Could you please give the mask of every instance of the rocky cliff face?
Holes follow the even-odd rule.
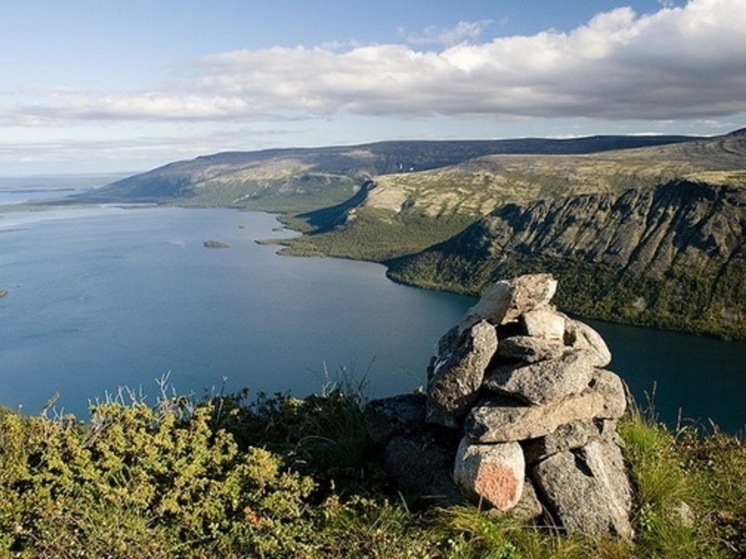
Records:
[[[412,284],[475,293],[497,277],[546,269],[560,278],[559,306],[588,316],[662,327],[721,334],[746,339],[746,232],[746,189],[678,181],[654,189],[628,190],[620,194],[600,193],[502,206],[455,237],[413,256],[394,261],[389,272],[394,279]]]

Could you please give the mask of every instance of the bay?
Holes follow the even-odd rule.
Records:
[[[343,369],[356,381],[367,380],[370,397],[408,391],[425,382],[426,366],[435,340],[461,316],[471,299],[399,286],[387,280],[381,265],[341,260],[279,257],[275,247],[258,245],[255,240],[278,235],[274,216],[228,210],[195,210],[172,208],[126,209],[111,207],[26,213],[8,213],[0,222],[0,285],[10,293],[0,300],[0,404],[36,413],[55,392],[61,395],[56,405],[81,417],[90,401],[116,392],[121,385],[144,391],[153,402],[158,393],[155,381],[167,374],[178,392],[199,394],[220,389],[226,377],[225,390],[288,391],[300,396],[319,391]],[[229,248],[204,248],[205,239],[229,243]]]
[[[342,260],[276,256],[276,247],[256,244],[255,240],[288,234],[274,230],[278,224],[272,215],[220,209],[141,208],[101,207],[33,212],[10,212],[0,216],[0,287],[10,292],[0,300],[0,404],[35,414],[58,392],[56,407],[86,418],[89,402],[117,393],[122,385],[143,393],[154,403],[159,391],[157,380],[167,376],[177,392],[196,394],[247,387],[253,392],[290,392],[298,397],[323,390],[342,370],[355,381],[366,380],[368,398],[410,391],[426,382],[426,368],[434,343],[475,302],[471,298],[407,287],[387,281],[383,265]],[[709,418],[729,433],[744,428],[746,344],[681,334],[589,321],[605,337],[615,357],[610,368],[624,377],[637,401],[644,407],[649,395],[661,420],[675,427],[679,421],[708,425]],[[229,244],[229,248],[205,248],[206,239]]]
[[[593,321],[585,321],[601,333],[612,351],[613,359],[609,368],[622,376],[630,388],[639,408],[674,428],[694,425],[709,433],[716,428],[731,433],[746,434],[746,343],[720,340],[710,337]]]

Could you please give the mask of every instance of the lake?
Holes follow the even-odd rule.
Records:
[[[220,389],[225,376],[228,390],[292,391],[296,396],[318,391],[343,368],[356,379],[369,379],[371,396],[407,391],[425,382],[425,370],[434,341],[461,316],[471,299],[396,285],[385,278],[383,266],[353,261],[279,257],[275,247],[258,245],[254,240],[281,235],[273,230],[278,224],[272,215],[224,210],[195,210],[171,208],[129,209],[111,207],[8,214],[0,222],[0,284],[10,293],[0,301],[0,321],[4,331],[0,347],[0,403],[34,412],[59,390],[59,406],[80,415],[90,400],[116,391],[121,384],[157,395],[155,381],[168,373],[177,390],[201,395],[205,389]],[[230,248],[204,248],[205,239],[228,243]]]
[[[125,387],[146,393],[150,402],[158,396],[157,380],[167,376],[177,392],[195,394],[248,387],[253,391],[286,392],[301,396],[324,389],[343,370],[354,380],[366,379],[369,398],[409,391],[425,383],[427,364],[437,338],[460,319],[474,299],[398,285],[386,279],[382,265],[344,260],[276,256],[276,247],[256,244],[255,240],[288,234],[274,230],[278,224],[272,215],[220,209],[140,208],[102,207],[31,212],[9,212],[0,217],[0,286],[10,293],[0,300],[0,404],[35,414],[58,392],[56,407],[86,418],[89,403]],[[607,340],[615,357],[610,368],[624,377],[640,403],[655,390],[654,402],[661,419],[675,425],[680,413],[685,420],[711,418],[731,433],[744,427],[746,345],[688,335],[592,322]],[[229,244],[228,248],[205,248],[206,239]]]

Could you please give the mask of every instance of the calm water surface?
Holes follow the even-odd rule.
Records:
[[[106,207],[90,209],[0,215],[0,287],[10,291],[0,302],[0,404],[35,413],[58,391],[58,406],[85,418],[88,403],[125,385],[145,392],[152,401],[158,393],[156,380],[167,374],[178,392],[201,394],[225,383],[228,390],[289,391],[299,396],[318,391],[341,368],[369,381],[368,396],[375,397],[409,391],[425,382],[425,369],[436,339],[459,319],[473,299],[401,286],[386,280],[383,266],[343,260],[279,257],[274,247],[257,245],[255,240],[279,235],[272,215],[224,210],[193,210],[170,208],[128,209]],[[593,322],[607,340],[615,356],[610,368],[625,377],[639,401],[655,390],[655,405],[661,419],[675,424],[677,417],[715,420],[723,429],[734,431],[744,426],[746,344],[727,343],[705,338]],[[204,248],[205,239],[230,243],[226,249]]]
[[[255,240],[279,235],[271,230],[278,225],[271,215],[224,210],[128,209],[112,208],[7,214],[0,222],[0,286],[10,291],[0,302],[0,403],[34,412],[59,390],[59,405],[80,415],[90,400],[125,385],[156,394],[154,380],[168,373],[177,390],[202,394],[205,389],[222,386],[224,376],[231,391],[246,386],[255,391],[289,391],[300,396],[317,390],[343,366],[357,378],[369,378],[371,396],[407,391],[424,382],[425,369],[434,341],[459,318],[471,300],[396,285],[385,278],[383,267],[374,264],[328,259],[285,258],[275,255],[276,247],[256,245]],[[204,239],[229,242],[230,249],[204,248]]]

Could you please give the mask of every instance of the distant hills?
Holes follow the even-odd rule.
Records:
[[[316,209],[348,199],[363,182],[381,176],[425,171],[455,165],[490,154],[578,154],[691,141],[691,137],[673,136],[598,136],[568,140],[536,139],[461,141],[394,141],[362,145],[313,148],[278,149],[250,152],[226,152],[168,164],[150,171],[120,180],[79,198],[83,201],[181,203],[209,206],[226,206],[270,211],[293,212]]]
[[[427,287],[474,293],[496,278],[544,268],[560,276],[565,290],[557,300],[565,309],[598,318],[746,338],[746,183],[746,129],[713,138],[670,136],[599,136],[567,140],[533,138],[495,141],[385,142],[364,145],[217,154],[174,163],[119,181],[75,199],[80,202],[151,202],[192,206],[245,208],[283,213],[282,221],[306,234],[283,242],[285,251],[297,254],[329,255],[386,262],[395,280]]]

